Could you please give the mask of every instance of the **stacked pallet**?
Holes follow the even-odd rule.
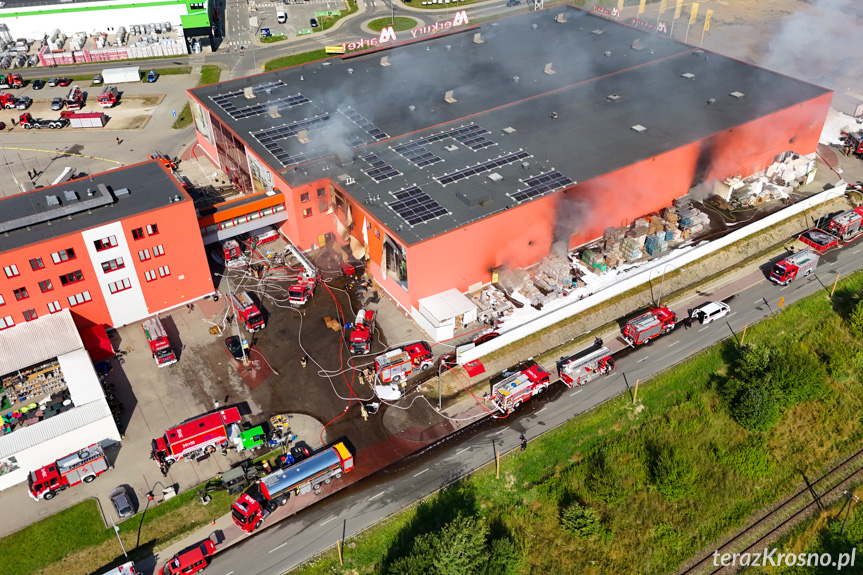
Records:
[[[567,286],[572,284],[573,278],[572,267],[568,259],[562,255],[553,253],[546,256],[541,260],[539,267],[540,275],[544,274],[550,277],[557,283]]]

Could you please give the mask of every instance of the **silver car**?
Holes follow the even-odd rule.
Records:
[[[110,498],[119,518],[124,519],[136,514],[132,504],[132,500],[126,487],[124,486],[119,486],[110,493]]]

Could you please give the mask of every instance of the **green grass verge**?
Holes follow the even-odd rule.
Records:
[[[415,19],[407,17],[395,17],[394,19],[390,18],[382,18],[371,21],[367,24],[370,29],[378,32],[387,27],[392,26],[395,32],[409,30],[417,26],[417,22]]]
[[[274,35],[270,36],[266,36],[260,38],[261,43],[265,44],[269,44],[278,42],[286,40],[288,36],[282,35]]]
[[[313,29],[313,33],[328,30],[334,26],[338,21],[351,15],[358,11],[356,0],[347,0],[347,9],[339,11],[342,12],[337,16],[329,16],[318,18],[319,27]]]
[[[458,514],[482,517],[491,527],[490,539],[510,539],[519,550],[509,564],[519,572],[578,573],[667,573],[695,554],[712,546],[760,510],[798,488],[804,477],[818,477],[831,463],[858,449],[863,436],[860,412],[863,405],[863,347],[844,319],[863,295],[863,273],[857,273],[840,282],[833,302],[822,291],[747,329],[747,342],[779,345],[793,340],[822,359],[827,367],[829,392],[817,401],[799,404],[787,411],[773,430],[763,433],[748,432],[731,419],[716,393],[717,380],[727,373],[736,343],[730,339],[641,384],[637,406],[626,393],[531,442],[526,452],[504,457],[499,480],[493,470],[483,470],[349,542],[344,552],[345,566],[340,568],[334,551],[297,571],[303,574],[338,572],[388,572],[394,561],[415,551],[413,542],[453,520]],[[682,456],[696,472],[689,491],[672,500],[662,494],[653,477],[658,453],[669,448]],[[577,537],[562,529],[561,512],[575,502],[594,510],[604,530],[602,537]]]
[[[266,72],[299,65],[331,57],[331,55],[326,54],[324,49],[323,49],[280,57],[266,62],[264,69]]]
[[[142,70],[142,74],[141,83],[147,83],[147,75],[151,70],[155,70],[159,76],[179,75],[184,74],[190,74],[192,70],[192,66],[178,66],[180,67],[158,68],[151,68]]]
[[[203,65],[200,79],[197,85],[198,87],[219,82],[221,70],[217,65]],[[193,119],[191,115],[189,103],[187,101],[172,126],[173,129],[182,129],[192,124]]]

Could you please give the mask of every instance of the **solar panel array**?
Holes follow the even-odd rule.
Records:
[[[389,136],[369,121],[363,116],[351,107],[344,109],[337,110],[344,115],[355,124],[368,134],[376,141],[388,138]]]
[[[419,140],[394,147],[392,150],[401,155],[410,162],[420,168],[439,162],[444,160],[426,148],[423,141]]]
[[[290,167],[302,163],[325,157],[332,153],[326,148],[319,148],[321,149],[312,150],[296,154],[290,154],[282,150],[274,154],[283,167]]]
[[[508,195],[517,202],[521,202],[527,200],[561,189],[574,184],[574,181],[557,171],[553,171],[529,178],[523,182],[530,187]]]
[[[279,111],[285,110],[295,106],[310,102],[308,98],[299,93],[295,95],[285,98],[281,98],[240,108],[238,108],[232,103],[228,101],[220,104],[224,111],[230,115],[233,119],[237,120],[265,113],[273,106],[276,106]]]
[[[209,96],[212,101],[227,111],[226,106],[233,106],[229,101],[230,99],[244,94],[244,91],[241,89],[216,95],[214,96]],[[253,93],[255,94],[286,85],[280,80],[275,81],[266,82],[253,87]]]
[[[260,142],[265,145],[272,142],[289,138],[295,136],[301,131],[305,129],[310,131],[314,129],[321,128],[324,123],[328,122],[331,118],[329,113],[321,116],[317,116],[292,123],[256,131],[249,133],[253,136]]]
[[[412,226],[440,217],[449,213],[444,207],[417,186],[410,187],[393,193],[397,201],[387,202],[388,206]]]
[[[489,132],[475,124],[471,125],[455,130],[456,134],[452,135],[457,141],[475,151],[491,146],[496,144],[481,135]]]
[[[372,178],[375,182],[379,182],[401,175],[401,174],[385,161],[380,159],[374,152],[360,157],[371,166],[371,169],[365,170],[361,170],[367,175]]]
[[[491,160],[454,172],[435,177],[438,182],[443,185],[450,184],[475,175],[480,174],[511,163],[531,157],[531,155],[521,149],[520,151],[508,154],[504,154],[496,159]]]
[[[481,135],[489,132],[476,124],[472,124],[448,130],[396,146],[393,150],[415,165],[421,168],[444,160],[424,146],[430,143],[436,142],[448,138],[453,138],[462,144],[476,151],[496,144]]]

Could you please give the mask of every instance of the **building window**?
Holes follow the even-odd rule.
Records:
[[[34,308],[29,310],[25,310],[23,313],[25,320],[29,322],[38,318],[38,317]]]
[[[380,239],[380,230],[378,228],[374,228],[376,229],[374,230],[376,238]]]
[[[129,278],[125,278],[108,284],[109,290],[112,294],[132,288]]]
[[[46,280],[38,282],[41,292],[45,293],[54,289],[52,283],[50,279],[46,279]]]
[[[161,277],[165,277],[170,275],[170,273],[169,266],[165,265],[167,266],[162,266],[158,268],[159,274]]]
[[[153,249],[153,254],[155,257],[159,257],[164,255],[165,254],[163,246],[161,244],[156,246]]]
[[[48,308],[50,313],[55,313],[60,312],[62,308],[59,302],[59,301],[48,302]]]
[[[60,276],[61,285],[66,286],[83,280],[83,275],[80,269]]]
[[[0,294],[0,306],[5,305],[5,299]]]
[[[153,223],[155,224],[146,225],[147,233],[150,236],[156,235],[159,233],[158,229],[157,224]]]
[[[190,5],[190,9],[193,10],[204,10],[205,4],[203,3],[191,3]]]
[[[116,236],[110,236],[105,238],[93,241],[97,252],[113,247],[117,246]]]
[[[29,260],[32,270],[35,271],[44,268],[45,266],[41,258],[38,257],[33,259]]]
[[[30,296],[29,295],[25,287],[24,287],[13,290],[16,300],[22,300],[26,299]]]
[[[300,199],[301,203],[309,202],[310,200],[310,193],[304,193],[300,195]]]
[[[92,300],[90,296],[89,291],[84,291],[84,292],[70,296],[68,296],[68,300],[71,307],[73,307]]]
[[[52,259],[55,264],[75,259],[76,257],[73,247],[67,249],[52,253]]]
[[[150,270],[145,273],[145,278],[147,282],[150,282],[156,280],[157,278],[155,270]]]
[[[145,249],[138,252],[139,258],[141,262],[151,259],[151,257],[148,249]]]
[[[324,213],[328,210],[328,205],[326,201],[319,201],[319,211],[320,213]]]
[[[107,273],[115,270],[124,268],[125,266],[122,256],[102,263],[101,265],[103,272]]]
[[[134,240],[138,240],[144,238],[143,228],[136,228],[132,230],[132,235]]]
[[[13,264],[8,266],[4,266],[4,271],[7,278],[15,277],[19,275],[19,272],[16,265]]]
[[[326,189],[324,188],[318,188],[317,191],[317,197],[320,198],[326,196]]]
[[[312,209],[310,208],[305,208],[302,213],[303,217],[308,217],[312,216]]]
[[[11,316],[7,316],[4,318],[0,319],[0,330],[9,328],[15,325],[13,320]]]

